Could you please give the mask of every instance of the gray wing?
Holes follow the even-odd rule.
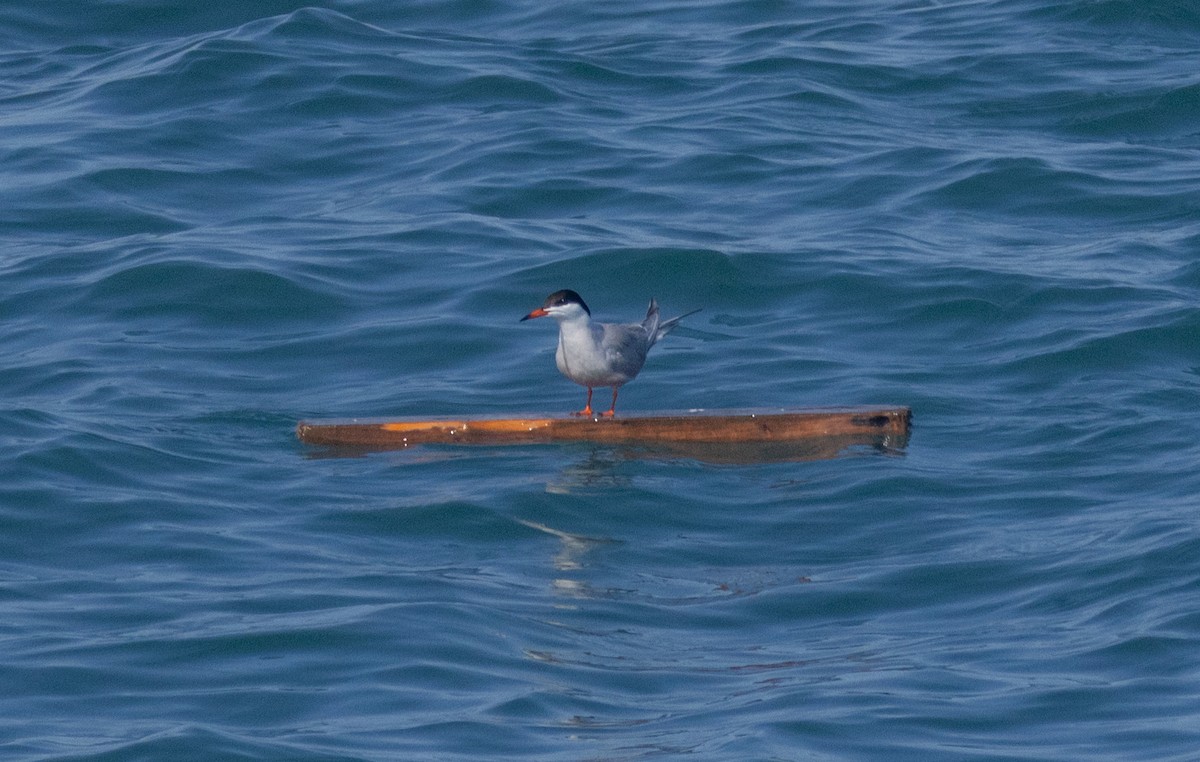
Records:
[[[608,362],[613,371],[631,379],[637,375],[643,365],[650,345],[649,336],[645,327],[638,324],[604,324],[604,332],[603,345]]]

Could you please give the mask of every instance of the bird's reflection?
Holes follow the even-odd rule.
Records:
[[[612,542],[604,538],[594,538],[562,531],[538,522],[517,518],[517,522],[528,527],[556,537],[561,543],[559,551],[553,558],[553,566],[560,571],[573,571],[582,568],[581,558],[596,545]]]

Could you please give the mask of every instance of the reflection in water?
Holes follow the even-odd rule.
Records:
[[[824,460],[865,455],[903,455],[908,442],[908,434],[868,435],[849,435],[816,437],[786,441],[762,442],[715,443],[687,442],[659,443],[637,447],[629,446],[622,449],[625,457],[658,458],[686,458],[717,465],[750,465],[762,463],[779,463]]]
[[[783,443],[721,444],[674,444],[658,447],[609,445],[592,449],[586,458],[567,466],[546,484],[546,492],[563,496],[593,490],[605,491],[630,487],[633,479],[621,473],[621,465],[631,460],[650,459],[692,459],[707,463],[727,465],[772,462],[796,462],[858,456],[903,456],[908,442],[907,435],[890,434],[879,436],[824,437]],[[584,569],[584,556],[596,546],[613,540],[573,534],[537,522],[516,518],[517,523],[553,536],[560,541],[559,551],[552,558],[553,567],[560,572],[574,572]],[[560,577],[552,582],[555,592],[574,598],[596,598],[604,595],[580,580]]]
[[[622,459],[613,448],[600,448],[592,450],[586,459],[567,466],[558,474],[557,478],[547,483],[546,491],[552,494],[566,494],[577,493],[586,489],[599,488],[604,489],[629,487],[632,483],[629,477],[619,474],[617,468]]]
[[[762,463],[800,462],[862,456],[903,457],[908,443],[908,435],[888,434],[870,436],[856,435],[821,437],[783,442],[737,443],[657,443],[653,445],[631,445],[613,444],[593,449],[585,460],[565,467],[556,479],[547,483],[546,491],[555,494],[577,493],[585,489],[627,488],[633,481],[617,472],[619,464],[632,460],[671,460],[688,459],[714,465],[750,465]]]
[[[552,535],[562,541],[559,551],[553,558],[554,569],[561,571],[574,571],[582,568],[581,558],[596,545],[611,543],[610,539],[588,537],[565,532],[537,522],[516,518],[517,522],[533,529]],[[579,587],[579,583],[568,580],[555,580],[556,589],[570,590]]]
[[[583,558],[597,545],[613,543],[611,539],[590,537],[568,533],[540,523],[518,518],[517,522],[528,527],[552,535],[561,542],[558,552],[552,557],[552,563],[556,571],[565,573],[581,571],[584,567]],[[598,591],[586,582],[564,576],[557,576],[552,580],[551,587],[556,594],[571,599],[592,599],[604,597],[607,595]],[[562,608],[574,608],[574,604],[563,604]]]

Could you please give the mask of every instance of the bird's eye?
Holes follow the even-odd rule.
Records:
[[[561,298],[557,300],[556,299],[555,306],[563,306],[567,303],[565,298]]]

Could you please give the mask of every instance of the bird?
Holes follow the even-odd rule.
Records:
[[[587,388],[587,399],[584,409],[572,414],[576,416],[595,416],[591,406],[593,389],[597,387],[613,387],[612,404],[609,410],[598,415],[605,417],[614,417],[619,388],[637,376],[645,361],[649,349],[675,327],[684,318],[701,310],[695,310],[665,321],[661,321],[657,302],[651,298],[646,315],[641,323],[618,324],[593,322],[589,308],[578,293],[568,288],[550,294],[540,307],[523,316],[519,322],[549,316],[558,321],[559,337],[556,353],[556,364],[561,373],[570,380]]]

